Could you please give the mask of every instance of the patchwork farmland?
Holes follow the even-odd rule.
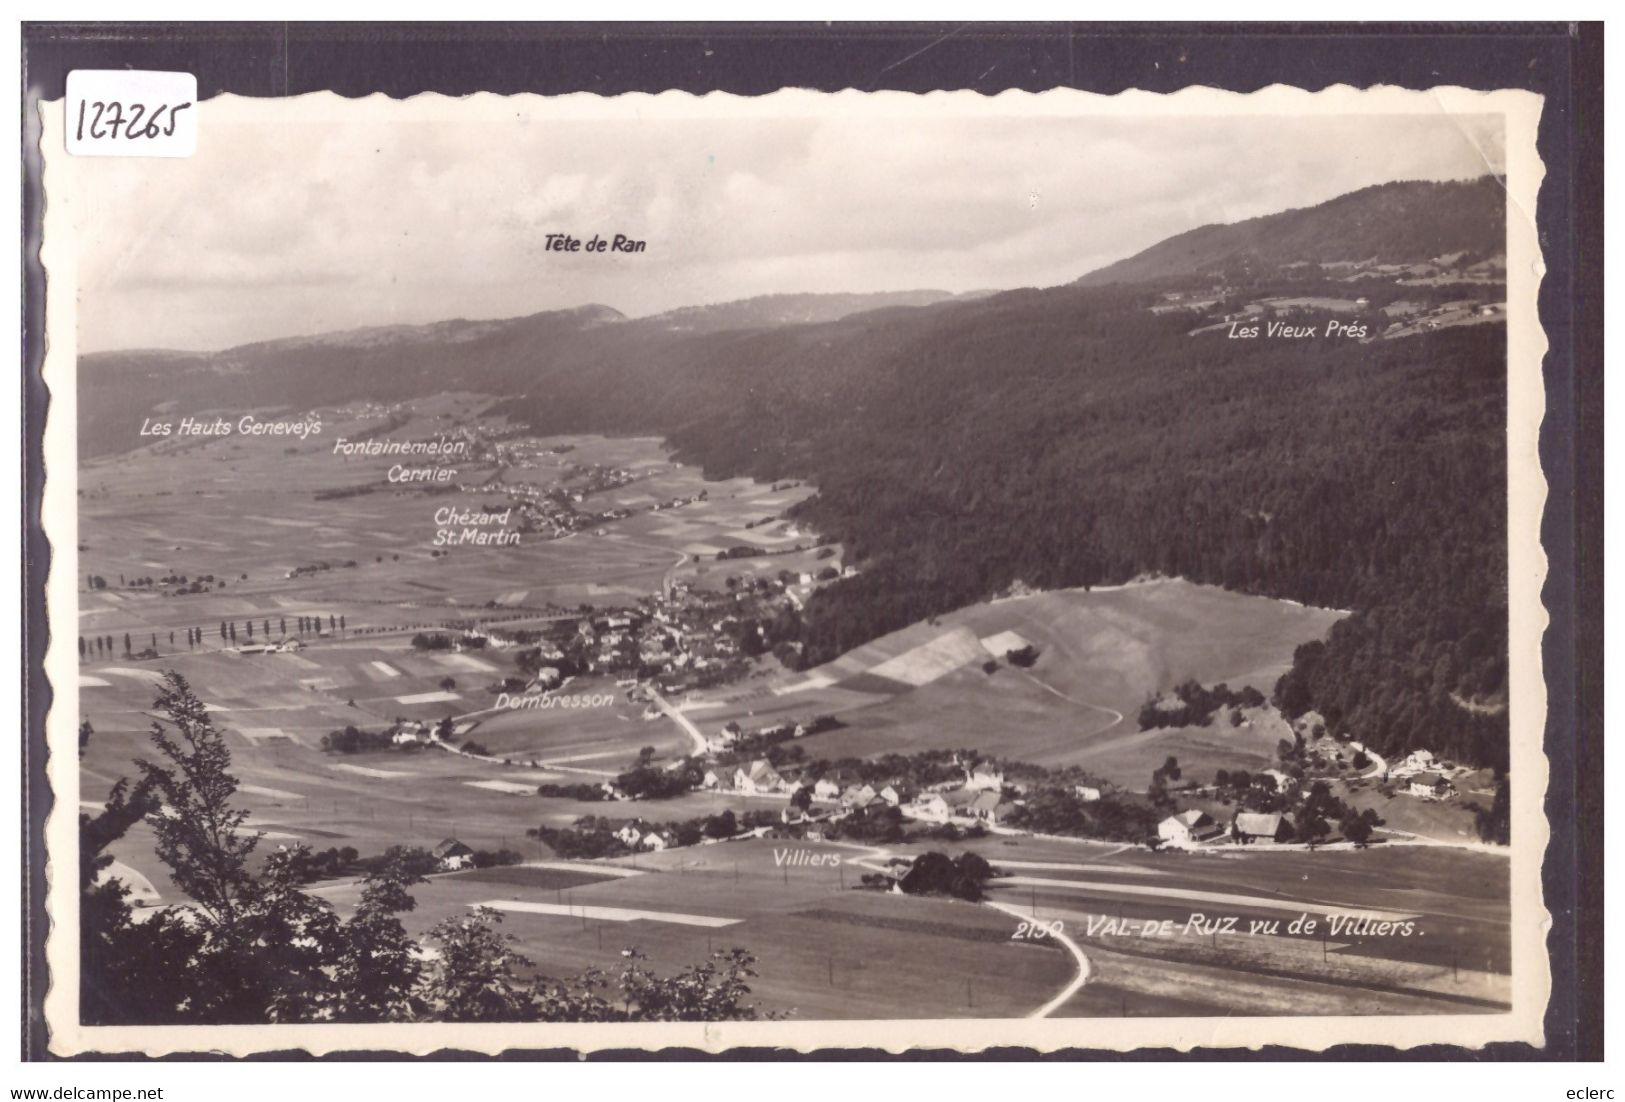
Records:
[[[670,822],[781,812],[789,794],[743,790],[723,781],[647,803],[537,794],[538,786],[609,786],[637,761],[664,771],[721,731],[827,721],[794,742],[809,761],[960,750],[1051,768],[1077,767],[1133,793],[1171,755],[1193,773],[1270,767],[1284,729],[1259,708],[1244,725],[1136,729],[1145,700],[1185,680],[1270,691],[1298,644],[1323,637],[1342,614],[1158,578],[1113,588],[1018,595],[969,607],[870,642],[817,669],[791,671],[769,650],[743,656],[722,684],[701,684],[693,669],[652,679],[584,669],[548,692],[596,701],[583,708],[499,706],[530,675],[510,637],[682,591],[718,597],[776,579],[791,602],[848,568],[843,550],[799,528],[790,512],[812,487],[706,480],[649,439],[518,437],[472,394],[403,405],[320,411],[325,431],[309,440],[169,442],[82,465],[78,567],[82,635],[112,642],[84,653],[77,685],[59,687],[95,732],[81,760],[79,806],[90,811],[147,755],[160,670],[184,674],[224,736],[262,854],[281,846],[352,847],[363,855],[455,839],[479,851],[514,851],[523,864],[437,873],[417,889],[411,932],[488,905],[542,972],[559,977],[616,965],[633,945],[665,972],[699,961],[709,947],[742,946],[758,957],[754,996],[764,1008],[804,1018],[1186,1014],[1491,1012],[1507,1001],[1506,864],[1501,856],[1406,844],[1322,853],[1152,854],[1140,846],[1000,834],[869,846],[806,839],[738,838],[596,861],[566,860],[533,832],[597,816]],[[1272,920],[1320,907],[1363,908],[1420,922],[1423,938],[1181,935],[1151,940],[1101,931],[1103,920],[1186,923],[1199,911]],[[335,438],[366,438],[384,425],[403,438],[485,438],[499,443],[458,464],[455,494],[389,482],[390,458],[335,455]],[[886,874],[930,849],[980,853],[996,869],[985,904],[857,890],[864,875]],[[488,512],[539,501],[563,527],[501,546],[435,546],[436,511],[447,503]],[[143,822],[111,846],[116,871],[148,906],[182,902]],[[322,740],[342,730],[428,732],[446,724],[453,737],[336,754]],[[1088,965],[1056,939],[1016,937],[1023,920],[1061,921]],[[350,876],[313,889],[346,914],[360,891]],[[481,631],[490,646],[433,649],[424,637]],[[786,865],[787,849],[829,860]]]

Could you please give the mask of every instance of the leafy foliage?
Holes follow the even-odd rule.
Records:
[[[1141,710],[1138,717],[1140,729],[1210,725],[1214,714],[1220,707],[1259,707],[1265,703],[1265,697],[1251,686],[1244,686],[1239,690],[1232,690],[1223,682],[1210,690],[1193,680],[1187,680],[1173,689],[1178,705],[1169,706],[1156,699],[1148,700]]]
[[[634,948],[618,980],[622,1006],[615,1008],[595,994],[604,982],[596,972],[563,983],[535,977],[533,965],[498,928],[500,914],[483,908],[439,923],[427,935],[433,954],[412,938],[399,917],[416,908],[410,891],[436,864],[423,849],[396,846],[378,858],[359,860],[353,848],[314,854],[304,846],[284,847],[251,864],[260,837],[245,830],[246,814],[231,805],[237,787],[227,746],[183,677],[168,671],[160,684],[152,739],[159,756],[138,762],[140,780],[116,783],[102,813],[81,816],[81,1014],[87,1024],[601,1020],[734,1020],[756,1017],[756,1007],[746,1002],[754,959],[742,949],[727,949],[668,978],[648,970]],[[157,835],[157,852],[190,902],[161,909],[135,923],[126,884],[104,875],[112,863],[105,849],[144,817]],[[343,920],[326,900],[302,890],[308,879],[339,864],[367,869],[355,914]],[[476,864],[512,863],[519,855],[506,851],[476,853]],[[86,724],[81,741],[94,737]]]
[[[928,851],[916,857],[908,871],[898,882],[898,886],[905,894],[946,895],[974,902],[983,897],[983,885],[992,875],[992,869],[984,858],[970,852],[963,853],[956,861],[937,851]]]

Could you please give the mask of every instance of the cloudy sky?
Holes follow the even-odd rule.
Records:
[[[253,121],[204,120],[195,157],[187,159],[78,159],[80,351],[137,348],[217,349],[251,341],[381,324],[511,316],[596,302],[636,315],[769,293],[1001,288],[1060,284],[1189,228],[1312,204],[1389,179],[1461,179],[1504,170],[1498,119],[1439,115],[1319,118],[860,118],[544,120],[521,111],[499,121],[452,120],[386,126],[341,117],[270,123],[263,104]],[[628,236],[649,242],[640,256],[574,255],[543,251],[550,232]]]

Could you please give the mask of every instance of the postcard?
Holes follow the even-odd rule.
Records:
[[[821,1048],[1076,1049],[1541,1043],[1546,1001],[1542,502],[1538,95],[1454,88],[1143,92],[524,95],[190,99],[173,80],[42,104],[50,412],[46,428],[51,783],[48,1019],[53,1053]]]

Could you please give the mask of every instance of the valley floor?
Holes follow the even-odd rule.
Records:
[[[656,441],[570,440],[570,461],[649,471],[648,477],[606,493],[605,505],[633,507],[707,490],[709,500],[680,513],[645,512],[592,534],[440,557],[423,554],[424,500],[385,494],[315,501],[311,488],[353,485],[363,472],[316,454],[287,456],[275,469],[190,451],[93,464],[84,472],[83,574],[219,573],[230,585],[185,598],[113,586],[81,592],[80,622],[86,634],[159,641],[157,660],[91,655],[81,664],[77,710],[96,730],[80,766],[79,806],[92,810],[149,749],[158,671],[182,672],[228,739],[241,804],[266,848],[352,846],[364,855],[456,837],[474,848],[518,850],[526,865],[439,874],[417,891],[414,933],[478,904],[495,907],[524,950],[553,976],[615,966],[633,944],[665,971],[696,962],[710,949],[743,946],[758,957],[754,995],[764,1008],[814,1018],[1456,1013],[1497,1011],[1509,1000],[1507,862],[1498,854],[1407,844],[1315,852],[1150,853],[1140,847],[998,835],[933,847],[982,853],[1005,874],[990,883],[990,906],[858,890],[859,878],[924,851],[920,843],[878,849],[786,840],[731,841],[596,863],[564,862],[525,831],[602,814],[675,820],[784,807],[779,798],[713,790],[641,805],[535,796],[537,784],[598,784],[625,770],[646,747],[657,765],[677,760],[731,721],[747,728],[829,714],[837,724],[795,742],[810,759],[963,748],[1050,767],[1077,766],[1134,792],[1171,755],[1193,776],[1270,766],[1282,729],[1260,708],[1241,726],[1135,731],[1143,701],[1185,679],[1270,690],[1300,642],[1322,637],[1342,614],[1165,579],[1106,589],[1053,592],[983,603],[879,639],[815,670],[792,674],[764,659],[751,676],[719,689],[675,693],[652,708],[610,677],[577,677],[567,690],[604,701],[585,708],[494,712],[489,684],[515,672],[512,652],[421,653],[411,636],[465,620],[540,625],[559,607],[585,601],[606,608],[676,583],[721,587],[718,547],[787,542],[781,512],[810,489],[705,482],[667,459]],[[450,718],[480,752],[419,749],[336,755],[320,748],[328,731]],[[218,638],[217,621],[271,622],[310,614],[346,623],[291,652],[246,655]],[[183,902],[141,823],[111,849],[146,905]],[[1461,811],[1388,802],[1395,842],[1459,838]],[[1368,910],[1415,923],[1413,936],[1328,936],[1326,914]],[[1280,924],[1248,934],[1193,924],[1193,915]],[[359,887],[349,880],[317,887],[341,912],[354,905]],[[296,566],[320,557],[358,565],[289,578]],[[1065,937],[1015,935],[1032,922],[1062,922]],[[202,645],[171,645],[169,634],[203,626]],[[1285,929],[1301,913],[1322,919],[1315,935]],[[1023,668],[1007,655],[1030,645],[1037,659]],[[807,551],[791,563],[793,574],[822,562]],[[830,859],[786,864],[789,850]]]

